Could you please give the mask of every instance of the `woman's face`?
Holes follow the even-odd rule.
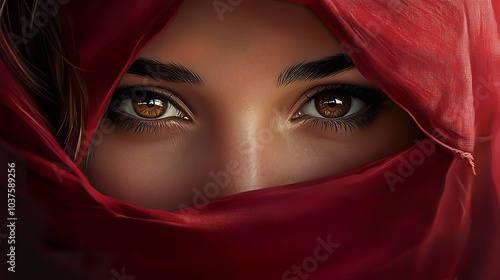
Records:
[[[410,117],[361,75],[344,54],[337,41],[314,13],[302,6],[271,1],[244,1],[238,6],[214,7],[212,1],[189,0],[183,3],[173,23],[143,51],[121,80],[105,118],[112,121],[114,129],[93,147],[86,172],[92,184],[105,194],[142,206],[173,211],[240,192],[314,179],[349,170],[401,151],[411,146],[420,133]]]

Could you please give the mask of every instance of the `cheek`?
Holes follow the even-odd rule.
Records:
[[[167,209],[172,211],[178,209],[178,202],[190,197],[190,190],[188,186],[196,185],[196,176],[192,175],[193,170],[204,169],[202,160],[197,162],[190,154],[175,152],[184,150],[184,144],[180,140],[166,141],[150,141],[143,139],[138,139],[119,132],[114,132],[105,136],[100,144],[92,149],[92,159],[86,171],[87,176],[94,187],[106,195],[144,207]],[[193,164],[186,164],[187,160]]]
[[[401,109],[394,104],[390,104],[390,106],[379,112],[377,118],[373,124],[368,127],[361,129],[357,129],[352,132],[344,133],[336,135],[330,139],[322,137],[301,136],[292,138],[301,138],[300,142],[294,142],[289,146],[300,147],[296,151],[295,156],[291,157],[288,162],[290,174],[294,174],[292,170],[302,166],[301,175],[296,175],[300,181],[313,179],[328,176],[353,169],[394,154],[404,150],[412,146],[416,140],[420,138],[424,135],[409,116]]]

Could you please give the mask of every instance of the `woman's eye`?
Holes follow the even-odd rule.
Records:
[[[327,90],[317,94],[306,103],[302,107],[299,111],[299,116],[307,115],[312,117],[333,119],[337,118],[341,118],[360,113],[369,106],[359,98],[354,98],[351,94],[335,90]]]
[[[189,119],[187,115],[170,101],[165,97],[159,94],[151,92],[145,92],[140,98],[134,97],[129,97],[119,102],[116,106],[117,111],[121,112],[140,119],[145,119],[156,120],[171,117],[175,117],[185,119]]]
[[[164,101],[160,99],[154,98],[142,100],[131,100],[132,106],[136,114],[141,117],[146,118],[157,118],[162,117],[165,113],[170,104],[170,103]]]

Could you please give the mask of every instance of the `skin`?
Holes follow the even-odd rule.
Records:
[[[174,123],[175,128],[163,128],[155,132],[137,134],[114,123],[112,132],[104,135],[99,144],[92,148],[90,163],[85,171],[92,184],[104,194],[141,206],[175,211],[181,208],[247,191],[310,180],[344,172],[409,148],[421,134],[411,118],[400,108],[390,100],[381,107],[374,122],[367,127],[336,131],[322,129],[293,118],[308,99],[303,94],[316,86],[328,84],[350,84],[373,88],[373,84],[367,80],[354,68],[326,77],[309,81],[300,81],[281,87],[276,86],[277,76],[291,65],[306,61],[311,61],[343,53],[338,42],[315,14],[302,6],[270,1],[245,1],[231,12],[224,13],[224,21],[220,20],[210,1],[193,1],[184,1],[175,20],[165,31],[143,50],[139,57],[167,63],[172,62],[180,64],[198,74],[203,81],[201,85],[167,82],[128,73],[121,78],[120,86],[148,86],[171,90],[189,113],[190,121],[173,117],[162,121]]]

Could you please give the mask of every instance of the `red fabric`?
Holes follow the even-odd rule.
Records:
[[[396,155],[343,174],[308,182],[242,193],[209,203],[202,209],[193,208],[173,213],[141,208],[104,196],[92,188],[78,167],[67,156],[36,113],[36,102],[12,76],[4,63],[0,63],[0,111],[5,121],[0,123],[2,162],[16,162],[18,175],[16,194],[18,208],[17,237],[17,275],[41,279],[119,279],[123,274],[143,279],[500,279],[500,157],[500,114],[497,109],[500,103],[500,35],[498,17],[498,1],[450,0],[394,1],[311,1],[292,1],[310,6],[324,21],[352,58],[363,75],[375,83],[411,115],[430,139]],[[86,130],[91,138],[122,74],[144,46],[163,30],[174,17],[179,1],[73,1],[60,7],[59,17],[64,29],[65,40],[76,60],[89,94],[89,114]],[[476,164],[474,176],[472,163]]]

